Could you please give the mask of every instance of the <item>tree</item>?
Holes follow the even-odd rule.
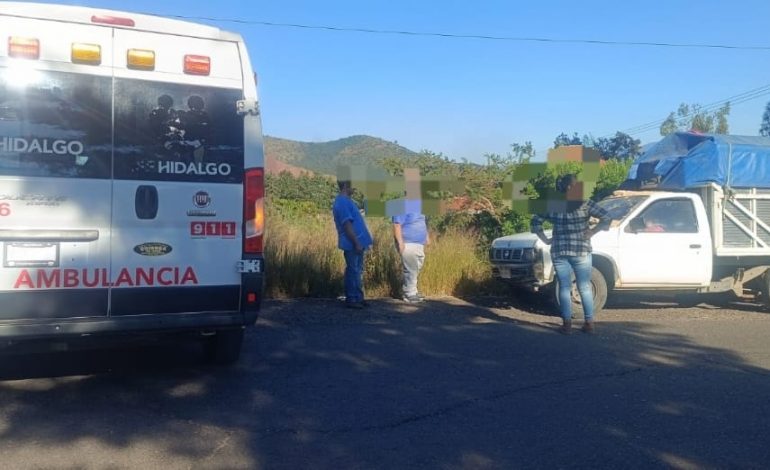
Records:
[[[585,134],[582,139],[582,145],[586,147],[592,148],[596,148],[598,139],[593,136],[593,135],[589,133],[590,134]]]
[[[384,169],[390,176],[403,176],[405,168],[419,168],[421,176],[452,175],[456,175],[456,164],[447,157],[441,154],[437,154],[427,150],[424,150],[416,156],[412,157],[389,156],[378,159],[379,166]]]
[[[572,145],[582,145],[583,142],[576,132],[570,137],[566,133],[562,133],[557,136],[554,141],[554,149],[561,146]]]
[[[531,141],[527,141],[523,144],[515,143],[511,144],[511,151],[508,155],[509,159],[516,164],[528,163],[532,159],[534,158],[536,153],[532,144]]]
[[[610,195],[626,180],[628,173],[633,161],[629,159],[625,160],[609,160],[601,168],[597,182],[592,195],[592,199],[596,200],[600,200]]]
[[[678,129],[675,113],[671,112],[661,125],[660,128],[660,135],[665,136],[675,133]]]
[[[725,134],[729,133],[728,117],[731,110],[730,102],[728,102],[719,109],[712,111],[707,110],[698,104],[689,105],[684,103],[681,104],[675,113],[671,112],[661,125],[660,130],[661,135],[665,136],[678,131],[695,131],[705,133],[712,133]]]
[[[731,109],[729,101],[715,113],[716,124],[716,128],[715,130],[717,134],[729,134],[729,125],[727,119],[729,115]]]
[[[302,208],[312,207],[320,211],[328,211],[338,191],[336,181],[332,178],[320,175],[312,175],[305,173],[295,176],[286,171],[278,174],[268,174],[265,181],[268,198],[271,204],[278,206],[285,205],[287,201],[302,202]]]
[[[762,119],[761,128],[760,126],[759,134],[763,136],[770,137],[770,102],[768,102],[765,109]]]
[[[593,146],[600,152],[602,158],[606,160],[615,159],[624,160],[629,159],[633,159],[641,153],[641,140],[633,138],[627,134],[619,131],[611,138],[601,138],[595,139]]]

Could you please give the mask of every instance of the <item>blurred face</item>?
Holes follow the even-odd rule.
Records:
[[[583,196],[582,191],[582,183],[576,182],[578,181],[573,181],[566,189],[565,193],[567,200],[581,200]]]
[[[340,192],[347,195],[348,196],[352,196],[354,190],[352,187],[351,183],[348,182],[341,186]]]

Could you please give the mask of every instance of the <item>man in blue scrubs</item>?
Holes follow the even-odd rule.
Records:
[[[372,238],[359,209],[351,197],[353,192],[351,181],[338,180],[339,193],[334,201],[332,209],[336,228],[338,235],[338,247],[343,250],[346,266],[344,277],[344,284],[346,299],[346,307],[359,309],[365,307],[363,287],[363,269],[364,251],[372,245]]]

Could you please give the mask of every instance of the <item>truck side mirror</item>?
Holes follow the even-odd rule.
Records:
[[[629,223],[629,228],[631,233],[636,233],[645,231],[646,226],[644,221],[642,217],[637,217],[632,219]]]

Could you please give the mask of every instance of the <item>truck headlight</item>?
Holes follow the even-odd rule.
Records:
[[[530,262],[535,260],[535,249],[533,248],[528,248],[523,250],[521,259],[524,261]]]
[[[533,265],[532,269],[532,273],[534,278],[541,281],[544,280],[544,265],[542,261],[543,260],[537,260]]]

